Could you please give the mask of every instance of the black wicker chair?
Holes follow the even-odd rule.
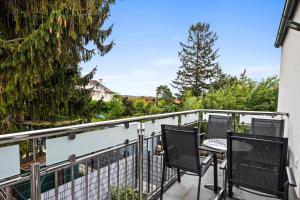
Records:
[[[249,134],[238,134],[231,132],[227,132],[227,170],[229,197],[233,197],[232,187],[235,186],[243,190],[259,195],[267,197],[277,197],[286,200],[288,196],[289,185],[295,187],[296,183],[291,168],[287,167],[287,157],[288,139],[286,138],[275,137]]]
[[[206,139],[226,139],[226,132],[229,130],[231,130],[231,122],[232,124],[231,117],[229,116],[224,116],[214,115],[210,115],[209,118],[207,130],[207,133],[202,133],[199,135],[200,139],[200,141],[202,141]],[[203,145],[201,145],[200,148],[201,150],[211,152],[222,154],[224,154],[224,151],[218,151],[214,149],[209,148]]]
[[[209,116],[207,132],[204,136],[208,139],[213,138],[221,138],[226,139],[226,132],[229,130],[231,130],[231,118],[232,117],[228,116],[211,115]]]
[[[162,125],[162,138],[164,154],[161,187],[161,199],[163,199],[163,190],[165,175],[166,167],[172,168],[177,170],[178,182],[181,182],[180,175],[180,170],[187,174],[199,176],[198,190],[198,194],[197,199],[199,200],[200,194],[201,178],[205,173],[209,167],[213,160],[212,159],[213,155],[211,154],[204,159],[200,158],[198,146],[198,142],[197,137],[198,137],[196,128],[168,125]]]
[[[257,134],[269,136],[283,137],[284,133],[284,120],[268,119],[266,119],[252,118],[251,127],[251,133],[253,134]]]

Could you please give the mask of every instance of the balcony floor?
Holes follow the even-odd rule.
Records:
[[[196,200],[197,198],[198,176],[183,175],[182,180],[181,178],[181,183],[176,182],[173,186],[166,191],[163,198],[165,200]],[[200,199],[203,200],[211,200],[215,199],[216,195],[214,192],[204,187],[205,184],[212,184],[213,182],[213,167],[210,167],[206,174],[202,177],[201,184]],[[274,200],[274,198],[271,198],[263,197],[245,192],[234,188],[234,193],[233,198],[226,197],[228,198],[225,199],[229,199],[250,200]],[[219,185],[223,185],[223,177],[222,179],[223,172],[219,170],[218,177],[218,181]]]

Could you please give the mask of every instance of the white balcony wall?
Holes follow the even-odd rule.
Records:
[[[137,132],[138,126],[137,122],[132,124],[131,123],[127,129],[124,125],[112,128],[107,128],[100,130],[93,131],[77,134],[75,139],[71,140],[67,136],[50,139],[46,139],[46,164],[49,165],[63,161],[68,160],[71,155],[75,154],[76,156],[80,156],[88,154],[120,144],[124,143],[125,139],[133,140],[137,138]]]
[[[252,118],[267,119],[281,119],[281,116],[273,116],[275,117],[264,115],[240,115],[240,118],[239,123],[251,124],[252,120]]]
[[[279,99],[278,106],[278,111],[288,112],[290,115],[288,120],[286,120],[285,136],[289,136],[290,160],[290,166],[293,168],[298,187],[296,188],[296,192],[299,198],[300,196],[300,191],[299,187],[300,183],[300,165],[299,161],[300,157],[300,97],[300,32],[294,31],[296,30],[289,29],[281,49],[281,56],[280,79]],[[295,12],[293,21],[300,22],[300,3],[299,1]]]
[[[199,120],[199,113],[190,113],[192,114],[181,115],[181,125],[185,125],[190,123],[195,122]]]
[[[20,172],[20,162],[19,157],[20,159],[19,149],[19,145],[13,145],[11,146],[1,147],[0,150],[0,162],[1,166],[0,175],[0,180],[11,176],[18,175]]]
[[[203,116],[203,120],[209,121],[207,120],[209,120],[209,116],[211,115],[226,116],[231,116],[231,114],[221,113],[205,113]]]
[[[178,125],[178,117],[176,116],[177,117],[172,117],[160,119],[158,119],[154,121],[148,121],[144,123],[145,132],[145,136],[150,136],[154,133],[155,134],[157,134],[161,132],[161,125],[163,124],[174,125]]]

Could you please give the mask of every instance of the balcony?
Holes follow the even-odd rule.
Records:
[[[194,110],[190,111],[155,115],[101,122],[18,133],[14,134],[0,135],[0,159],[1,167],[0,176],[0,199],[113,199],[158,199],[160,192],[161,175],[163,158],[160,152],[160,124],[167,124],[198,127],[199,132],[206,130],[208,114],[229,115],[233,118],[232,126],[234,131],[249,133],[251,117],[284,119],[288,121],[288,113],[218,110]],[[181,183],[177,182],[176,172],[168,168],[166,176],[164,199],[196,199],[197,189],[197,177],[183,174]],[[215,199],[216,193],[202,186],[213,183],[213,170],[211,166],[202,179],[201,199]],[[234,196],[243,199],[269,199],[265,197],[260,197],[238,190],[234,190]],[[24,143],[32,149],[29,158],[25,162],[19,150],[24,147]],[[218,174],[219,185],[223,184],[223,172],[219,169]],[[285,130],[286,136],[289,130]]]

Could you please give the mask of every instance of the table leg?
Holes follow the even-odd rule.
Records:
[[[218,191],[218,166],[217,159],[217,155],[215,152],[213,156],[214,168],[214,192],[217,193]]]
[[[214,175],[214,183],[212,184],[207,184],[203,186],[206,188],[212,190],[216,193],[218,193],[218,191],[219,191],[223,188],[220,186],[218,186],[218,166],[217,155],[215,152],[213,155],[213,163],[214,173],[213,171]]]

